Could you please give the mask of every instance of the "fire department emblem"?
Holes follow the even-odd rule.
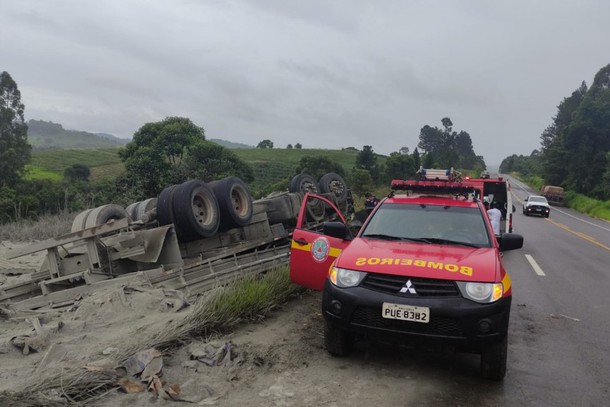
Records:
[[[328,239],[324,237],[318,237],[312,244],[311,248],[311,252],[313,259],[317,262],[321,263],[325,261],[328,257],[330,246]]]

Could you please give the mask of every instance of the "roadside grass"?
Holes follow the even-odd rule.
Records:
[[[185,318],[173,322],[163,330],[148,338],[137,340],[135,335],[126,341],[121,340],[116,343],[123,345],[117,358],[123,363],[130,357],[139,351],[153,347],[166,352],[179,347],[192,337],[209,337],[234,330],[240,323],[261,319],[272,310],[305,290],[290,282],[288,265],[270,270],[264,274],[243,276],[230,285],[218,288],[199,298],[192,306],[191,311]],[[35,383],[26,384],[22,389],[12,392],[0,392],[0,405],[13,405],[26,406],[45,405],[50,407],[72,405],[81,406],[100,398],[109,391],[116,389],[117,378],[102,372],[86,372],[80,365],[64,370]]]
[[[570,191],[566,192],[566,202],[568,206],[580,212],[588,214],[594,217],[610,221],[610,201],[603,201],[595,199]]]
[[[45,215],[40,217],[36,220],[30,220],[26,219],[14,222],[4,224],[0,224],[0,241],[9,240],[15,242],[26,242],[44,240],[63,235],[69,233],[76,213],[68,213],[64,212],[56,215]]]

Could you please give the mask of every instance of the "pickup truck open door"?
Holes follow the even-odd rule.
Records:
[[[329,200],[321,196],[312,194],[305,194],[299,213],[297,224],[292,236],[290,263],[290,277],[292,282],[311,289],[321,291],[330,269],[335,260],[344,248],[349,244],[350,240],[324,235],[323,231],[324,223],[332,221],[346,224],[346,220],[334,204]]]

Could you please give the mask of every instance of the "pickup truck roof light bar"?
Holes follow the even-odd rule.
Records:
[[[401,180],[393,180],[391,183],[391,187],[392,191],[399,191],[397,190],[410,191],[428,194],[450,194],[454,195],[463,194],[474,194],[475,190],[474,185],[468,182],[435,181]]]

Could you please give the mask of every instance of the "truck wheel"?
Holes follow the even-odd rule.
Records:
[[[218,181],[213,181],[207,184],[213,191],[218,203],[221,220],[220,220],[222,229],[227,229],[244,226],[250,223],[253,212],[253,202],[247,186],[240,178],[232,176]]]
[[[304,174],[299,174],[293,177],[290,183],[289,191],[293,193],[300,193],[303,195],[308,192],[317,194],[318,192],[317,184],[312,176],[302,173]],[[316,199],[309,202],[307,209],[310,216],[316,220],[321,220],[324,215],[324,209],[321,201]]]
[[[90,228],[96,226],[102,225],[112,220],[127,218],[128,214],[125,209],[121,206],[116,204],[108,204],[92,209],[87,216],[85,223],[85,228]]]
[[[343,203],[347,198],[347,189],[346,184],[343,178],[339,175],[335,173],[328,173],[321,177],[318,183],[318,190],[322,193],[332,193],[335,197],[335,201],[339,204]]]
[[[193,240],[201,238],[210,237],[218,232],[220,220],[218,203],[211,188],[202,181],[196,180],[192,180],[179,185],[175,191],[172,204],[172,210],[178,230],[178,235],[182,241]]]
[[[88,209],[84,211],[83,211],[78,214],[77,215],[74,220],[71,227],[71,232],[76,232],[85,229],[86,221],[88,215],[92,210],[93,209]]]
[[[324,341],[326,349],[331,355],[340,357],[349,355],[352,351],[354,339],[352,334],[351,334],[333,326],[325,320],[324,329]]]
[[[299,192],[303,194],[308,193],[306,192],[313,193],[318,193],[317,185],[313,177],[307,174],[299,174],[293,177],[290,183],[289,190],[291,192]]]
[[[486,379],[498,381],[502,380],[505,376],[507,363],[507,335],[500,342],[484,347],[481,353],[480,368],[481,376]]]
[[[157,204],[157,220],[161,226],[170,224],[174,223],[174,218],[172,206],[173,200],[173,196],[178,185],[174,184],[163,189],[158,197]]]
[[[144,220],[145,214],[155,208],[156,208],[158,199],[156,198],[150,198],[143,201],[139,202],[135,209],[134,213],[135,217],[134,220],[140,221]]]
[[[137,220],[136,209],[136,207],[141,203],[139,202],[134,202],[136,203],[132,203],[125,208],[125,209],[128,214],[129,218],[133,221]]]

